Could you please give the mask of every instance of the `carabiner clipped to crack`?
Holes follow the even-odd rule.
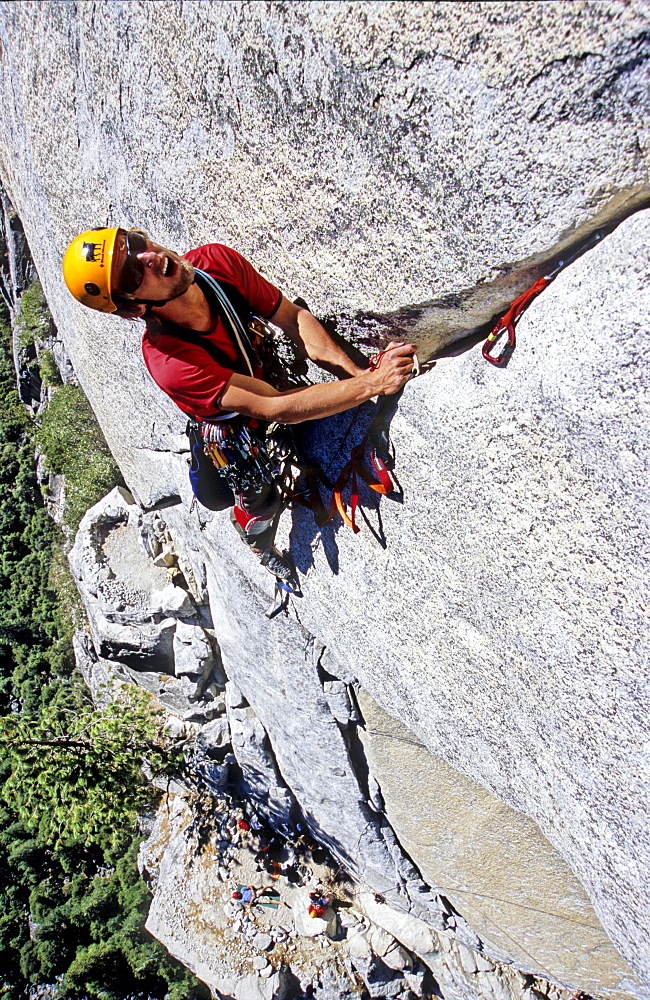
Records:
[[[504,366],[516,347],[515,325],[522,314],[536,296],[542,292],[553,279],[550,275],[539,279],[527,290],[512,302],[506,313],[495,323],[482,348],[482,355],[485,360],[496,366]],[[507,334],[508,340],[499,354],[495,358],[490,352],[492,347],[502,334]]]
[[[603,238],[604,232],[597,231],[566,259],[560,259],[549,273],[539,279],[512,303],[506,313],[495,323],[482,348],[482,355],[485,360],[496,366],[504,366],[516,347],[515,326],[522,314],[536,296],[542,292],[557,276],[564,269],[597,244]],[[494,357],[490,352],[494,344],[503,334],[507,334],[508,341],[498,356]]]
[[[505,364],[516,347],[516,339],[514,321],[509,321],[506,326],[506,316],[497,321],[497,322],[488,336],[482,348],[482,355],[485,360],[496,366],[501,366]],[[508,340],[498,355],[494,356],[490,353],[492,348],[495,343],[503,334],[507,334]]]

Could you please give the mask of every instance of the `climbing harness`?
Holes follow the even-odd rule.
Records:
[[[190,445],[191,463],[189,473],[194,495],[204,507],[218,510],[231,505],[234,499],[228,494],[254,489],[276,481],[288,456],[287,436],[282,427],[235,413],[219,412],[201,420],[189,419],[186,430]],[[198,283],[213,294],[213,302],[238,349],[239,358],[236,363],[205,335],[185,328],[173,328],[168,331],[181,340],[197,345],[219,364],[253,377],[260,368],[258,353],[265,334],[266,322],[253,316],[245,327],[224,289],[211,275],[195,268]],[[214,494],[216,507],[211,499]],[[230,294],[237,294],[234,288]]]
[[[482,347],[482,355],[485,360],[498,367],[505,366],[516,346],[516,340],[515,327],[524,312],[532,302],[557,276],[561,271],[594,246],[606,235],[600,231],[593,234],[578,250],[565,260],[559,260],[554,269],[546,275],[540,278],[528,289],[512,302],[505,314],[495,324]],[[498,356],[492,355],[491,350],[497,340],[506,333],[508,339]]]

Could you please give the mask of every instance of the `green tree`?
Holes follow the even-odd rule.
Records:
[[[164,735],[160,715],[150,709],[147,695],[136,687],[124,686],[118,699],[100,711],[78,697],[69,705],[68,690],[62,688],[61,696],[53,699],[36,717],[14,713],[0,719],[0,749],[10,766],[10,773],[4,783],[2,795],[13,806],[24,825],[37,830],[40,841],[54,845],[73,840],[113,848],[124,841],[139,812],[151,807],[155,793],[143,778],[143,765],[155,773],[170,772],[179,767],[183,753]]]
[[[25,1000],[27,983],[52,982],[55,977],[68,976],[61,997],[85,1000],[131,997],[180,999],[209,996],[206,990],[143,929],[151,895],[138,876],[135,860],[140,839],[135,822],[135,809],[152,805],[153,793],[144,783],[140,768],[144,761],[155,770],[164,763],[173,768],[176,751],[160,732],[160,719],[148,711],[146,697],[131,687],[123,700],[102,715],[93,709],[79,675],[73,671],[71,636],[79,621],[79,598],[61,549],[62,537],[46,513],[36,480],[33,444],[34,425],[17,393],[7,312],[0,301],[0,714],[0,809],[0,996],[5,1000]],[[24,339],[41,339],[47,328],[41,293],[35,290],[26,300],[22,315],[28,330]],[[95,448],[92,437],[83,439],[80,462]],[[74,431],[68,433],[67,456],[74,455]],[[70,393],[67,406],[74,411],[76,395]],[[124,976],[116,986],[116,963]],[[92,504],[102,493],[88,494]],[[95,420],[86,401],[88,419]],[[57,382],[53,370],[47,380]]]

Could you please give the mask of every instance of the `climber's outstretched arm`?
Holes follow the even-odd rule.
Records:
[[[222,409],[270,421],[291,424],[332,415],[354,407],[377,395],[391,395],[404,386],[409,379],[413,366],[413,345],[390,343],[382,355],[376,368],[360,371],[355,377],[336,382],[329,382],[281,392],[261,380],[234,373],[220,396],[219,405]]]

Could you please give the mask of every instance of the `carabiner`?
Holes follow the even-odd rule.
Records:
[[[502,366],[506,363],[516,346],[515,325],[520,317],[537,295],[546,288],[552,279],[548,277],[541,277],[533,285],[512,302],[505,314],[496,322],[491,332],[484,343],[482,351],[483,358],[495,366]],[[504,333],[508,334],[508,342],[496,358],[489,353],[494,342]]]
[[[514,320],[508,320],[508,314],[501,319],[499,319],[488,336],[482,348],[482,355],[485,360],[496,366],[502,366],[506,363],[516,346],[516,341]],[[503,334],[507,334],[508,340],[499,354],[495,357],[490,352],[493,345]]]

